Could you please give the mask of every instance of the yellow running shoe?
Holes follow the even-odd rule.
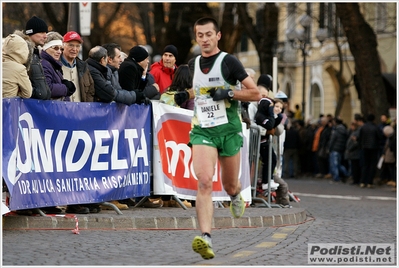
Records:
[[[233,197],[231,198],[230,209],[233,216],[233,217],[238,218],[239,218],[244,214],[245,210],[245,203],[242,197],[241,193],[234,198]]]
[[[192,244],[192,248],[196,253],[200,254],[203,259],[210,259],[214,258],[215,255],[212,249],[212,245],[211,238],[207,236],[196,236],[193,241]]]

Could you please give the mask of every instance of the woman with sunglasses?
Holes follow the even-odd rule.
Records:
[[[62,64],[60,60],[61,55],[63,50],[63,43],[62,41],[63,37],[57,32],[49,32],[47,35],[47,39],[42,49],[41,54],[42,60],[42,64],[47,83],[49,85],[51,92],[51,99],[55,100],[70,101],[70,97],[76,90],[74,83],[63,78]]]

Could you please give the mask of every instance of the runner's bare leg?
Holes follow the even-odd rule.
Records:
[[[211,233],[213,211],[214,209],[212,199],[212,179],[215,173],[215,167],[218,157],[218,153],[216,148],[210,146],[202,145],[193,145],[192,149],[193,155],[192,155],[194,171],[198,180],[198,187],[196,201],[196,208],[197,218],[200,229],[202,233]]]

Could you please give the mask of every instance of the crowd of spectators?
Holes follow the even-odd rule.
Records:
[[[355,114],[349,126],[339,118],[331,115],[322,115],[317,119],[308,120],[306,125],[303,120],[294,119],[294,113],[289,113],[288,117],[287,136],[284,144],[283,167],[284,178],[294,178],[309,177],[329,179],[333,183],[349,183],[364,188],[373,188],[378,185],[390,185],[396,192],[396,120],[391,120],[388,115],[382,115],[380,123],[376,123],[376,118],[374,114],[363,115]],[[381,162],[378,166],[379,159]]]

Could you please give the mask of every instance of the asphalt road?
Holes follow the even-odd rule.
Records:
[[[384,185],[373,189],[361,188],[347,184],[330,184],[327,179],[287,179],[290,189],[301,199],[301,203],[292,203],[293,207],[305,207],[309,215],[307,221],[297,225],[289,225],[270,228],[234,228],[216,229],[212,231],[213,248],[217,256],[211,260],[204,260],[190,248],[194,236],[200,233],[196,230],[86,230],[79,235],[72,234],[70,230],[11,231],[3,229],[2,266],[9,266],[124,266],[233,266],[308,266],[308,243],[342,243],[346,244],[367,243],[390,243],[397,244],[397,194]],[[396,247],[395,249],[395,267],[396,265]]]

